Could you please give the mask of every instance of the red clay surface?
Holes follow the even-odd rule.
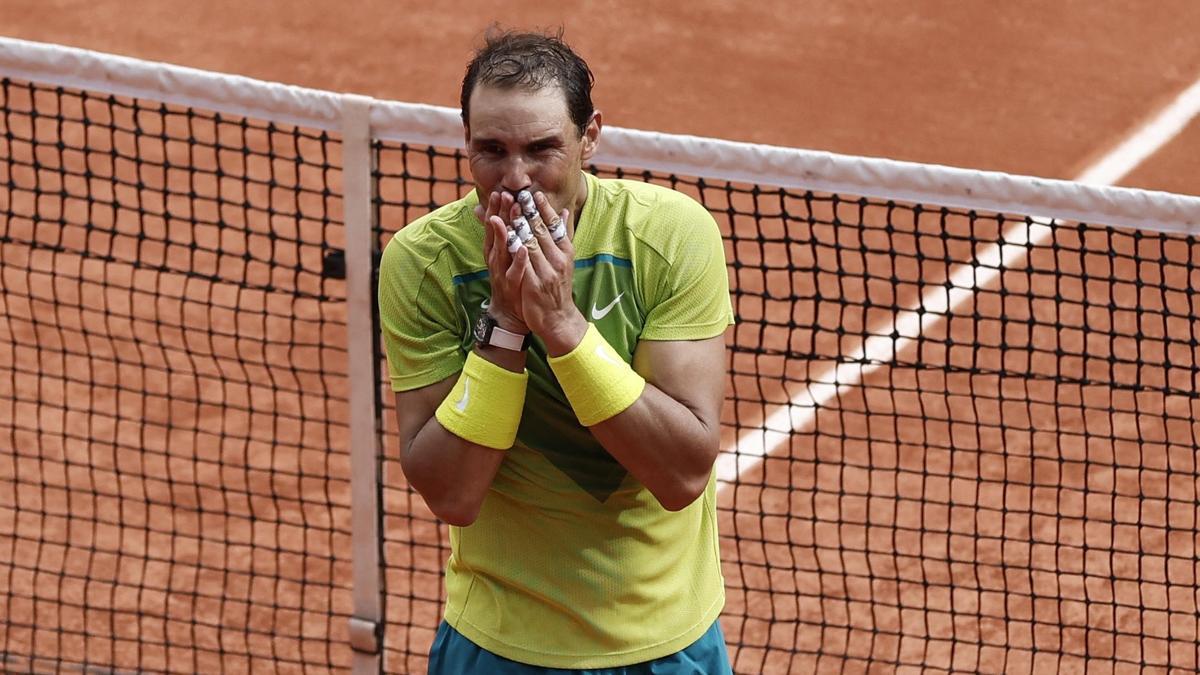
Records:
[[[238,2],[12,0],[0,6],[0,26],[6,35],[88,48],[311,87],[355,92],[388,99],[455,105],[464,63],[485,26],[493,20],[524,26],[565,26],[567,38],[590,60],[597,77],[596,101],[614,125],[1069,179],[1146,116],[1200,76],[1200,6],[1190,0],[1164,0],[1149,8],[1115,0],[1046,3],[1035,0],[995,3],[926,0],[821,2],[815,0],[736,3],[708,0],[683,4],[634,2],[491,3],[372,0],[333,10],[324,2]]]
[[[1196,457],[1195,404],[1174,395],[1135,396],[1103,382],[1178,383],[1197,359],[1164,338],[1196,329],[1155,313],[1190,315],[1182,291],[1137,291],[1133,278],[1188,288],[1188,270],[1148,264],[1189,259],[1185,243],[1141,250],[1128,238],[1092,241],[1086,256],[1068,231],[1058,252],[1039,251],[1029,267],[1066,272],[1008,273],[1004,283],[1035,298],[979,293],[972,320],[941,323],[921,346],[921,364],[951,364],[950,373],[911,367],[918,355],[905,354],[818,415],[722,502],[723,543],[730,597],[725,626],[738,672],[1195,672],[1196,668]],[[277,306],[281,299],[167,277],[141,278],[129,265],[138,255],[170,260],[174,237],[204,236],[158,224],[161,247],[117,235],[108,243],[116,260],[100,267],[7,244],[2,258],[10,343],[0,347],[19,404],[0,408],[0,427],[16,428],[12,461],[0,463],[0,488],[41,478],[51,490],[17,489],[10,544],[0,554],[16,571],[0,579],[19,591],[1,613],[48,627],[2,631],[4,649],[19,657],[87,654],[97,665],[171,671],[343,668],[346,614],[345,527],[322,513],[345,514],[346,477],[323,448],[340,446],[345,421],[302,392],[341,385],[304,373],[306,362],[337,373],[340,356],[313,321],[340,322],[337,309],[317,303]],[[454,105],[462,67],[486,22],[566,26],[566,35],[597,71],[596,97],[608,124],[1068,178],[1200,75],[1200,4],[1178,0],[1135,14],[1122,2],[1037,3],[847,2],[690,3],[681,11],[647,3],[495,4],[371,2],[332,12],[324,3],[16,2],[0,7],[5,34],[376,97]],[[803,245],[744,241],[730,250],[751,266],[735,273],[735,289],[775,294],[774,300],[739,299],[736,343],[797,351],[812,359],[736,354],[726,422],[750,428],[803,387],[806,376],[856,348],[855,335],[883,316],[863,303],[912,305],[924,284],[946,278],[944,259],[966,260],[971,248],[941,234],[995,236],[995,226],[910,218],[885,239],[878,209],[863,228],[816,224]],[[433,546],[388,545],[389,620],[418,627],[388,633],[391,668],[417,673],[437,619],[443,535],[398,487],[389,491],[387,527]],[[1197,193],[1196,124],[1125,181],[1140,187]],[[239,264],[241,251],[258,252],[286,270],[324,236],[314,220],[291,248],[261,239],[213,242],[232,255],[199,262],[252,281],[268,271]],[[114,337],[95,354],[48,364],[40,354],[85,340],[89,330]],[[95,246],[81,227],[56,233],[13,220],[8,235]],[[736,234],[794,234],[795,221],[738,219],[722,225]],[[1142,345],[1084,343],[1082,323],[1143,336]],[[1034,373],[1031,379],[966,375],[953,368],[1001,368]],[[1038,378],[1050,374],[1096,378],[1098,386],[1071,388]],[[80,224],[90,216],[40,202],[15,206],[23,213],[59,209]],[[180,506],[111,513],[136,500]],[[808,328],[754,327],[754,320],[786,321],[789,316]],[[144,541],[126,542],[122,524],[149,529]],[[944,349],[936,340],[948,335],[979,350]],[[192,342],[189,331],[226,334],[208,345]],[[145,475],[144,487],[120,485],[121,473]],[[115,361],[149,364],[118,377]],[[84,533],[71,530],[75,518],[101,525]],[[298,339],[302,353],[270,351]],[[315,209],[336,219],[337,203]],[[1085,285],[1081,269],[1105,281]]]

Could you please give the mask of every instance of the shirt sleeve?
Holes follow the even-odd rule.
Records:
[[[719,336],[734,320],[730,296],[724,243],[719,229],[711,214],[701,205],[680,193],[677,198],[659,206],[654,214],[653,238],[662,240],[651,245],[659,254],[648,268],[652,276],[644,280],[647,315],[642,340],[698,340]]]
[[[413,242],[407,227],[395,235],[385,248],[380,265],[378,300],[382,333],[392,391],[404,391],[434,384],[460,371],[466,358],[460,346],[466,319],[458,314],[449,289],[438,283],[433,271],[438,263],[437,251],[425,254]]]

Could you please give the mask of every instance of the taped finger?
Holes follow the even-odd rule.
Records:
[[[527,190],[521,190],[517,196],[517,201],[525,219],[529,222],[534,235],[537,237],[541,236],[549,231],[546,226],[542,217],[538,210],[531,192]]]
[[[537,219],[540,219],[540,215],[537,210],[532,193],[528,190],[521,190],[517,195],[517,200],[523,214],[528,221],[533,222]]]
[[[523,216],[517,216],[512,220],[512,224],[519,239],[520,243],[527,245],[534,237],[527,219]]]
[[[549,231],[552,238],[555,243],[560,242],[567,234],[567,230],[565,222],[562,218],[556,218],[554,222],[550,224]]]

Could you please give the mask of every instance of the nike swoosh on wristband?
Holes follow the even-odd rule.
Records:
[[[469,378],[464,379],[464,390],[462,398],[455,404],[455,408],[460,412],[464,412],[469,402]]]
[[[604,349],[603,345],[598,345],[595,351],[596,355],[614,365],[620,365],[621,361],[617,360]]]
[[[614,300],[606,306],[602,308],[598,308],[594,303],[591,311],[591,319],[597,321],[603,319],[616,305],[621,299],[623,295],[623,292],[618,294]]]

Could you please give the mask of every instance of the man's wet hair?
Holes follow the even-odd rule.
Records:
[[[582,136],[594,111],[591,95],[594,77],[586,62],[563,41],[561,28],[554,34],[500,30],[494,26],[485,33],[485,42],[468,65],[462,84],[460,102],[464,124],[469,124],[470,97],[476,86],[481,84],[503,88],[513,88],[537,91],[550,86],[558,86],[564,93],[570,118]]]

